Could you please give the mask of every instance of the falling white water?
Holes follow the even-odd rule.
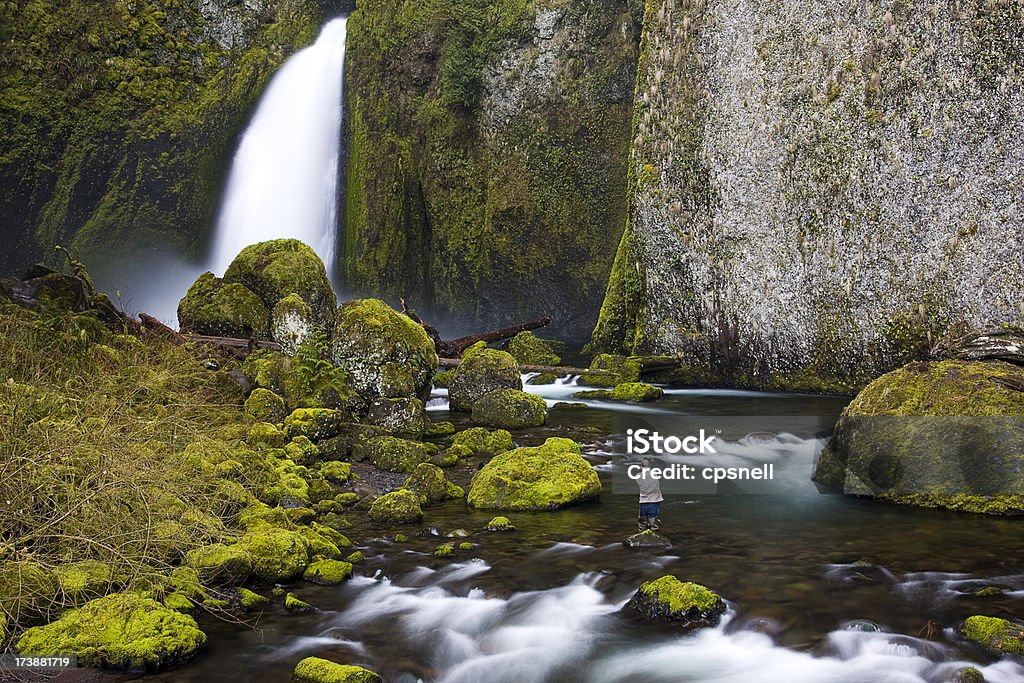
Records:
[[[330,276],[334,260],[337,211],[340,135],[343,114],[342,93],[346,32],[346,18],[337,18],[325,25],[316,43],[290,57],[269,84],[236,153],[215,234],[208,268],[220,275],[244,247],[269,239],[296,238],[311,246],[323,260]]]

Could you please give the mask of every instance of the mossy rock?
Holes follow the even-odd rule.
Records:
[[[852,495],[876,498],[903,504],[991,514],[1024,514],[1024,393],[1009,387],[1024,381],[1024,368],[1001,362],[942,361],[913,363],[879,378],[864,388],[843,412],[832,437],[815,465],[814,480]]]
[[[6,615],[2,609],[0,609],[0,647],[4,644],[7,639],[7,631],[8,619]]]
[[[293,613],[311,613],[316,611],[316,608],[311,604],[302,600],[294,593],[288,592],[285,597],[284,605],[286,610]]]
[[[614,387],[620,384],[639,381],[642,367],[641,358],[610,354],[598,354],[592,361],[587,372],[579,380],[579,384],[598,387]]]
[[[30,561],[9,561],[0,564],[0,605],[15,622],[22,622],[27,619],[34,619],[46,613],[53,605],[60,586],[54,574],[40,564]]]
[[[317,319],[309,305],[298,294],[292,293],[277,302],[273,307],[271,313],[270,336],[272,340],[278,343],[285,354],[294,355],[301,345],[318,326]]]
[[[473,427],[460,432],[452,437],[452,445],[466,448],[471,455],[481,457],[490,457],[511,450],[515,447],[511,433],[504,429],[490,430],[483,427]]]
[[[315,584],[332,586],[340,584],[352,577],[353,565],[347,561],[331,560],[327,559],[315,562],[309,565],[302,576],[304,580]]]
[[[319,451],[316,445],[305,435],[300,435],[293,438],[285,447],[285,452],[290,460],[299,465],[306,466],[312,465],[317,462],[319,455]]]
[[[291,683],[382,683],[382,679],[378,674],[357,666],[338,664],[325,659],[314,657],[309,657],[302,660],[297,664],[292,676]]]
[[[366,422],[384,429],[393,434],[416,438],[420,438],[428,430],[429,422],[422,400],[415,398],[377,398],[372,401],[367,412]]]
[[[509,510],[552,510],[600,496],[602,488],[597,474],[592,467],[580,454],[580,446],[569,439],[551,438],[539,447],[521,448],[496,456],[473,477],[467,501],[470,506],[482,509]]]
[[[238,544],[239,549],[244,550],[251,558],[254,576],[262,580],[272,582],[288,581],[301,575],[309,563],[310,555],[310,543],[300,532],[266,526],[258,526],[246,534]]]
[[[130,593],[120,593],[93,600],[79,608],[68,611],[58,620],[45,626],[28,629],[18,641],[17,648],[21,655],[51,656],[56,653],[76,655],[83,666],[95,667],[156,670],[191,658],[205,647],[207,639],[192,617],[167,608],[155,600]]]
[[[968,639],[978,643],[991,653],[998,655],[1024,655],[1024,626],[1001,618],[976,615],[966,619],[961,627],[962,634]]]
[[[468,412],[481,397],[498,390],[509,388],[519,390],[523,388],[518,364],[510,353],[489,349],[482,350],[463,358],[449,384],[449,401],[452,410]]]
[[[352,546],[352,542],[334,526],[341,526],[339,525],[331,526],[322,523],[314,522],[310,525],[310,529],[339,549],[342,548],[347,548]],[[352,524],[345,523],[344,527],[348,528]]]
[[[345,559],[348,563],[354,564],[362,562],[365,558],[364,554],[360,551],[354,551],[348,555]]]
[[[113,570],[110,565],[96,560],[82,560],[75,562],[63,564],[55,569],[54,574],[61,590],[75,605],[102,596],[109,590],[114,582]]]
[[[576,392],[575,396],[579,398],[596,398],[639,403],[655,401],[663,397],[664,392],[661,388],[648,384],[636,382],[627,382],[616,385],[613,390],[596,390]]]
[[[433,380],[433,387],[447,388],[455,374],[455,368],[437,372]]]
[[[242,583],[248,579],[253,570],[252,558],[241,548],[218,543],[198,548],[188,552],[185,557],[185,564],[195,569],[204,583],[211,585],[229,585]]]
[[[415,523],[421,521],[423,517],[421,505],[421,497],[411,491],[401,489],[383,495],[376,499],[371,506],[368,513],[371,520],[380,523]]]
[[[194,602],[201,602],[209,597],[197,571],[191,567],[185,566],[174,568],[170,575],[170,586],[174,591],[186,596]]]
[[[246,400],[244,406],[246,414],[257,423],[269,423],[274,424],[281,423],[287,415],[284,398],[266,388],[256,388]]]
[[[163,605],[167,608],[181,613],[190,614],[195,610],[196,606],[195,602],[186,595],[179,592],[171,592],[164,596],[162,600]]]
[[[688,630],[696,628],[708,627],[716,625],[727,608],[723,599],[708,588],[692,582],[683,582],[670,574],[656,580],[643,583],[625,608],[654,621],[665,621],[679,625]]]
[[[262,446],[272,448],[279,448],[284,446],[287,440],[286,434],[273,424],[264,422],[256,422],[249,430],[247,437],[247,441],[250,446],[257,447]]]
[[[464,490],[446,479],[443,471],[437,466],[427,463],[420,463],[413,471],[410,477],[404,482],[403,487],[423,497],[428,504],[453,499],[458,499],[465,496]]]
[[[490,520],[486,526],[487,531],[498,532],[515,531],[515,527],[507,517],[502,516],[498,516]]]
[[[396,311],[379,299],[346,301],[338,310],[331,340],[331,351],[334,364],[348,372],[352,386],[367,402],[379,398],[415,397],[425,402],[429,396],[438,361],[434,343],[421,326]]]
[[[561,362],[561,357],[556,354],[549,343],[535,336],[532,332],[525,331],[519,333],[509,341],[507,350],[520,364],[558,366]]]
[[[547,419],[547,408],[544,398],[515,389],[502,389],[486,394],[475,402],[472,407],[472,420],[474,424],[512,430],[524,429],[543,425]]]
[[[327,408],[297,408],[286,418],[284,423],[286,437],[293,438],[300,436],[304,436],[315,442],[323,441],[338,435],[349,421],[349,416],[338,410]]]
[[[391,472],[411,473],[419,464],[427,461],[438,451],[437,447],[432,444],[421,443],[390,436],[371,438],[366,443],[356,446],[353,451],[353,457],[359,460],[368,461],[380,469]]]
[[[451,556],[455,554],[455,547],[451,544],[443,544],[436,547],[432,554],[436,557],[446,557]]]
[[[329,324],[336,304],[336,298],[327,275],[323,262],[309,246],[296,239],[279,239],[248,246],[239,253],[225,272],[224,281],[243,284],[259,297],[268,311],[272,310],[278,302],[295,293],[310,307],[317,323],[324,328]]]
[[[344,484],[351,478],[351,465],[347,463],[335,461],[321,463],[320,468],[321,475],[328,481],[337,484]]]
[[[985,677],[981,671],[974,667],[967,667],[958,671],[956,678],[954,679],[954,683],[986,683]]]
[[[270,600],[266,597],[246,588],[240,588],[238,592],[239,598],[239,603],[243,610],[247,611],[260,610],[266,607],[270,604]]]
[[[255,293],[242,284],[225,282],[207,271],[196,280],[178,305],[179,328],[184,332],[223,337],[268,339],[270,317],[267,307]]]
[[[532,386],[550,385],[556,383],[559,378],[559,376],[553,373],[547,372],[543,373],[539,373],[527,380],[526,384]]]

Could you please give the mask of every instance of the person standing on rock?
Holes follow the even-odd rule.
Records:
[[[641,462],[641,475],[637,480],[640,491],[639,504],[638,529],[642,532],[646,530],[656,531],[660,529],[660,504],[664,499],[660,487],[660,480],[650,474],[651,461],[645,457]]]

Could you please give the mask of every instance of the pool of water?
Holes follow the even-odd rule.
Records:
[[[810,481],[814,458],[824,442],[821,425],[830,425],[849,399],[731,391],[669,390],[664,399],[650,406],[625,406],[590,400],[586,408],[555,408],[546,427],[516,436],[520,445],[533,445],[552,435],[575,438],[597,469],[606,490],[599,500],[551,513],[510,513],[516,532],[491,533],[481,530],[494,513],[470,510],[461,500],[429,508],[423,525],[407,528],[410,542],[397,544],[385,537],[395,530],[373,525],[356,513],[349,535],[367,556],[351,582],[334,588],[298,584],[291,589],[320,610],[310,615],[288,615],[278,603],[248,626],[200,618],[211,639],[208,653],[183,668],[147,678],[162,681],[287,681],[296,662],[309,655],[362,665],[400,683],[653,681],[745,683],[912,682],[946,683],[965,665],[978,666],[990,682],[1024,681],[1024,665],[991,657],[958,637],[955,626],[969,614],[1009,616],[1020,613],[1024,591],[1024,534],[1019,520],[906,508],[819,492]],[[663,531],[674,545],[661,550],[629,550],[620,541],[635,530],[637,498],[612,480],[624,467],[625,428],[640,421],[671,425],[673,416],[691,421],[726,416],[779,416],[775,438],[722,432],[717,459],[728,464],[774,462],[780,483],[767,494],[667,494],[662,511]],[[666,574],[707,585],[728,600],[729,612],[719,627],[684,634],[665,626],[642,623],[621,610],[641,582]],[[463,529],[475,548],[441,560],[430,553]],[[567,382],[528,389],[556,404],[580,389]],[[430,411],[434,419],[461,419],[448,413],[442,393]],[[978,598],[973,592],[990,584],[1004,589],[1000,596]],[[455,481],[467,486],[472,469],[452,471]]]

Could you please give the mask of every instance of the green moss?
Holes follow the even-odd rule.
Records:
[[[455,374],[455,368],[439,372],[434,377],[433,382],[433,386],[443,388],[447,388]]]
[[[455,547],[451,544],[443,544],[436,547],[432,554],[437,557],[444,557],[451,556],[455,554]]]
[[[420,496],[408,490],[398,490],[383,495],[376,499],[371,506],[368,513],[371,520],[380,523],[412,523],[419,522],[423,517]]]
[[[174,611],[189,614],[195,610],[195,603],[189,597],[182,593],[173,592],[164,596],[163,601],[163,605],[167,608]]]
[[[8,561],[0,564],[0,604],[13,621],[20,622],[43,615],[54,605],[59,585],[55,576],[40,564],[29,561]]]
[[[955,678],[956,683],[986,683],[986,680],[981,671],[973,667],[966,667],[958,672],[956,679]]]
[[[393,540],[396,543],[406,543],[410,540],[406,534],[399,533],[394,535]]]
[[[290,438],[304,436],[315,442],[320,442],[340,434],[348,420],[345,414],[337,410],[326,408],[297,408],[286,418],[284,423],[286,435]]]
[[[108,564],[95,560],[83,560],[58,566],[54,573],[61,591],[75,604],[101,596],[108,591],[115,582],[112,567]]]
[[[1024,655],[1024,626],[999,618],[980,616],[971,616],[965,620],[960,630],[967,639],[977,642],[995,655]]]
[[[297,532],[265,526],[258,526],[246,534],[237,546],[251,557],[254,576],[262,580],[273,582],[286,581],[300,576],[308,564],[310,557],[310,544],[304,536]]]
[[[51,656],[55,653],[76,654],[83,665],[97,667],[158,669],[190,658],[205,647],[207,639],[192,617],[174,611],[151,599],[127,593],[111,595],[86,603],[83,607],[69,611],[52,624],[27,630],[16,644],[21,655]]]
[[[511,450],[515,447],[512,436],[508,431],[501,429],[491,431],[482,427],[474,427],[457,433],[452,439],[453,446],[460,446],[466,448],[471,455],[488,457]]]
[[[597,390],[576,392],[575,396],[579,398],[596,398],[632,402],[648,402],[660,399],[664,394],[663,389],[648,384],[632,382],[617,384],[613,390]]]
[[[285,609],[290,612],[295,613],[308,613],[315,612],[316,608],[309,603],[302,600],[292,592],[288,592],[285,597]]]
[[[319,526],[315,529],[311,527],[299,527],[298,532],[308,543],[310,557],[314,559],[325,559],[338,560],[341,556],[341,551],[338,544],[334,543],[332,539],[338,536],[347,541],[341,534],[333,531],[333,530],[325,532],[326,527]]]
[[[592,361],[588,372],[581,377],[579,382],[584,385],[603,387],[614,387],[623,383],[635,383],[639,381],[642,367],[642,362],[640,358],[609,354],[598,354]]]
[[[481,469],[473,478],[467,501],[470,506],[483,509],[514,510],[551,510],[597,497],[601,492],[601,483],[596,473],[588,462],[581,457],[579,445],[568,439],[550,438],[541,447],[521,448],[497,456]]]
[[[515,530],[515,527],[507,517],[497,516],[492,519],[486,526],[487,531],[498,532],[511,531]]]
[[[335,461],[321,463],[320,468],[321,475],[327,480],[337,484],[344,484],[351,478],[351,464]]]
[[[284,446],[286,441],[286,435],[273,424],[262,422],[258,422],[249,429],[247,440],[249,444],[255,447],[262,446],[277,448]]]
[[[292,683],[382,683],[381,677],[375,673],[356,666],[337,664],[321,658],[311,657],[299,661],[292,676]]]
[[[365,559],[364,554],[360,551],[354,551],[349,555],[345,558],[348,563],[355,564],[361,562]]]
[[[393,434],[419,438],[427,431],[429,420],[425,411],[423,402],[417,398],[378,398],[371,403],[366,417],[366,422],[384,429]]]
[[[270,600],[266,597],[248,589],[244,588],[240,588],[238,592],[239,596],[240,604],[243,610],[249,611],[254,610],[262,610],[270,604]]]
[[[527,384],[532,386],[547,385],[554,384],[559,378],[559,376],[553,373],[546,372],[535,375],[528,380]]]
[[[474,544],[470,542],[463,542],[458,545],[458,550],[463,551],[470,551],[474,549]]]
[[[208,272],[195,281],[178,305],[178,318],[182,331],[214,336],[265,339],[269,339],[269,313],[263,302],[251,291],[240,283],[227,283]]]
[[[514,358],[508,353],[491,349],[483,349],[463,359],[449,385],[449,397],[451,409],[461,411],[470,411],[477,400],[490,393],[502,389],[509,388],[518,390],[522,388],[521,377],[518,364]]]
[[[307,568],[303,575],[304,580],[320,585],[337,585],[349,579],[352,575],[353,567],[351,563],[346,561],[330,560],[322,560],[313,563]]]
[[[247,415],[258,423],[269,423],[273,424],[280,423],[285,419],[286,412],[284,399],[270,390],[262,388],[256,388],[245,401],[245,411]]]
[[[403,488],[410,490],[422,497],[428,504],[453,499],[458,499],[465,496],[464,490],[446,479],[443,471],[437,466],[427,463],[420,463],[413,471],[411,475],[403,484]]]
[[[519,429],[540,426],[546,422],[547,416],[546,402],[541,397],[515,389],[504,389],[488,393],[473,404],[472,419],[475,424],[506,429]]]
[[[319,455],[319,451],[316,445],[312,443],[308,437],[303,435],[300,435],[293,438],[284,448],[288,458],[297,464],[305,466],[311,465],[317,462]]]
[[[311,530],[315,532],[324,539],[325,539],[337,548],[349,548],[352,544],[350,540],[333,526],[315,522],[310,525]],[[346,523],[344,527],[352,526]]]
[[[531,332],[526,331],[518,334],[509,342],[507,351],[521,364],[558,366],[561,362],[561,358],[553,350],[548,343],[537,337]]]
[[[190,551],[185,558],[186,564],[196,570],[204,583],[217,584],[225,584],[242,583],[252,574],[252,561],[248,554],[239,547],[220,544],[213,544]]]
[[[725,611],[725,604],[721,597],[702,585],[690,582],[683,582],[673,576],[667,575],[653,581],[643,583],[637,592],[628,604],[629,608],[639,612],[649,619],[664,620],[680,624],[687,628],[713,625]]]
[[[377,468],[391,472],[411,473],[420,464],[430,459],[437,451],[437,447],[431,444],[426,444],[388,436],[373,438],[364,443],[357,446],[354,450],[355,457],[372,462]]]

